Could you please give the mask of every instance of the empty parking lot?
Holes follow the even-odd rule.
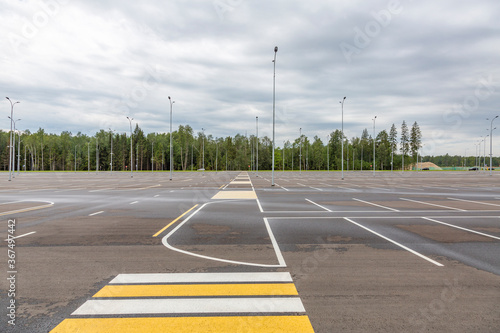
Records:
[[[497,332],[500,326],[500,196],[499,175],[473,172],[346,172],[344,181],[338,172],[275,172],[276,186],[271,186],[271,172],[213,172],[175,173],[171,182],[168,173],[143,172],[130,177],[130,173],[24,173],[0,189],[0,215],[5,223],[0,235],[8,239],[7,220],[16,220],[16,327],[9,326],[5,315],[1,325],[20,332],[105,332],[132,330],[191,332],[196,328],[214,327],[219,331],[290,331],[307,332],[358,331],[468,331]],[[9,284],[5,279],[2,285],[2,308],[7,309]],[[7,274],[7,255],[3,260]]]

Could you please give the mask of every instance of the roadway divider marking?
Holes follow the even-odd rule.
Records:
[[[185,212],[175,219],[173,221],[153,235],[153,237],[156,237],[167,229],[172,225],[182,218],[183,217],[188,213],[198,206],[197,204],[195,205],[187,211]]]
[[[39,202],[44,202],[48,203],[48,204],[32,207],[21,209],[11,211],[3,212],[0,213],[0,216],[3,216],[15,214],[41,209],[48,208],[54,205],[54,202],[45,201],[41,201]],[[18,202],[24,202],[22,201],[15,201]],[[30,201],[25,201],[28,202]]]

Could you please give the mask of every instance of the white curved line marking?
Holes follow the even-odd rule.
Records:
[[[209,260],[222,262],[232,264],[245,265],[249,266],[264,267],[286,267],[284,260],[277,246],[277,243],[271,230],[268,223],[267,219],[264,219],[266,224],[267,229],[277,256],[279,264],[277,265],[260,264],[230,260],[201,255],[196,253],[191,252],[179,249],[173,246],[168,243],[168,238],[170,237],[195,215],[209,203],[205,203],[182,222],[162,239],[163,245],[172,250],[177,252],[196,257]]]

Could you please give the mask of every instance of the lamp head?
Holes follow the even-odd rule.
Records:
[[[276,46],[275,45],[274,52],[276,53],[278,51],[278,47]]]

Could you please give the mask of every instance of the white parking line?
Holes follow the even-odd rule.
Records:
[[[459,209],[457,208],[440,205],[434,204],[431,203],[414,200],[413,199],[399,198],[402,200],[418,203],[426,205],[434,206],[448,209],[460,211],[465,212],[468,210]]]
[[[387,207],[373,203],[366,201],[354,198],[352,198],[353,200],[364,203],[375,206],[379,207],[396,212],[400,212],[399,210]]]
[[[329,212],[333,212],[331,210],[325,207],[314,202],[313,201],[306,198],[305,200],[325,210]]]
[[[341,186],[338,186],[338,188],[346,189],[349,190],[357,192],[357,190],[355,189],[345,187]]]
[[[11,239],[16,239],[20,238],[36,233],[36,231],[32,231],[34,232],[31,232],[21,235],[14,237],[9,238]],[[5,241],[8,241],[8,239],[5,239]]]
[[[421,217],[424,219],[433,222],[445,225],[451,227],[463,230],[469,232],[473,233],[487,237],[495,239],[500,240],[500,237],[498,237],[480,232],[473,230],[450,224],[433,219],[425,217]]]
[[[445,266],[444,265],[440,263],[413,250],[397,242],[370,229],[346,217],[344,217],[345,220],[362,228],[386,240],[406,250],[411,253],[420,257],[432,263],[437,266],[441,267]]]
[[[449,198],[447,199],[453,200],[467,202],[475,203],[480,204],[494,206],[500,207],[500,205],[499,204],[495,204],[482,202],[475,201],[462,199],[454,198]]]

